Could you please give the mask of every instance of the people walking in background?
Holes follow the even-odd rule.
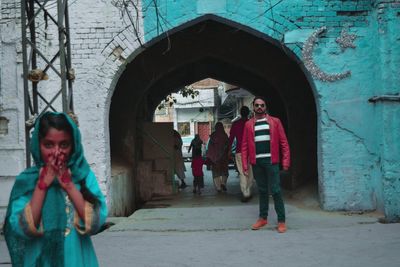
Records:
[[[204,179],[203,166],[205,163],[204,159],[203,158],[200,153],[200,155],[197,155],[192,158],[192,163],[191,163],[193,178],[194,176],[193,183],[193,193],[198,193],[200,196],[201,192],[201,189],[204,188]]]
[[[80,133],[76,125],[69,116],[63,113],[56,113],[46,112],[36,120],[30,144],[32,156],[35,162],[35,166],[27,169],[17,176],[16,180],[11,193],[4,226],[5,237],[13,266],[98,266],[96,255],[89,235],[97,233],[105,222],[107,211],[105,199],[99,188],[96,178],[84,156]]]
[[[202,151],[203,141],[201,139],[199,134],[196,134],[193,140],[192,140],[188,149],[188,152],[189,154],[191,150],[192,152],[192,158],[195,158],[197,156],[202,156]]]
[[[236,171],[238,176],[239,176],[239,171],[237,167],[237,165],[235,161],[236,149],[236,139],[234,139],[232,144],[231,145],[231,158],[229,160],[231,161],[233,158],[233,163],[235,171]]]
[[[226,185],[228,177],[228,166],[230,150],[228,137],[224,130],[223,124],[221,122],[217,122],[215,126],[215,131],[211,135],[209,140],[207,153],[207,157],[211,162],[211,167],[214,184],[217,192],[227,191]]]
[[[290,163],[290,152],[288,143],[284,129],[279,119],[267,114],[266,100],[262,97],[255,97],[253,101],[254,117],[246,122],[244,130],[241,150],[242,154],[242,163],[244,174],[247,175],[249,171],[249,163],[252,165],[254,177],[258,186],[259,194],[259,219],[252,226],[252,230],[257,230],[266,225],[267,221],[269,205],[269,194],[268,185],[271,184],[271,191],[278,220],[278,225],[277,229],[280,234],[286,232],[285,215],[285,209],[280,185],[279,166],[280,162],[284,170],[288,170]]]
[[[174,136],[174,165],[175,173],[178,177],[178,179],[182,182],[179,186],[180,189],[183,189],[187,187],[186,183],[185,182],[185,174],[186,168],[184,164],[184,161],[182,153],[182,146],[183,144],[181,136],[175,129],[173,134]]]
[[[241,201],[244,202],[248,202],[251,198],[251,189],[253,182],[253,178],[252,169],[250,165],[248,168],[248,175],[244,174],[242,166],[242,156],[241,149],[243,133],[244,128],[245,124],[248,120],[248,118],[250,111],[247,106],[242,106],[240,110],[240,114],[241,118],[238,120],[234,121],[232,125],[230,130],[229,141],[231,148],[236,141],[235,150],[235,160],[237,168],[239,173],[240,181],[240,186],[242,194]]]

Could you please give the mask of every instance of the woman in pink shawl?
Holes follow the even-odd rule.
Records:
[[[229,140],[227,135],[224,130],[223,124],[221,122],[217,122],[215,126],[215,131],[211,134],[208,146],[207,157],[211,163],[212,174],[214,182],[215,187],[218,192],[225,191],[227,191],[226,184],[228,176],[228,171],[229,151],[230,153],[229,144]]]

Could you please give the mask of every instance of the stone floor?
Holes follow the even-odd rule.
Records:
[[[250,226],[256,220],[258,212],[258,199],[256,194],[249,203],[240,203],[239,180],[234,170],[230,170],[227,193],[218,193],[214,190],[210,173],[206,172],[205,187],[201,195],[193,194],[191,185],[172,197],[155,198],[129,217],[109,218],[109,222],[116,223],[111,228],[92,237],[100,265],[113,267],[134,266],[263,266],[382,266],[400,266],[398,254],[400,247],[400,224],[382,224],[377,221],[383,215],[377,212],[368,213],[346,212],[327,212],[320,209],[316,187],[308,186],[292,192],[285,192],[285,201],[288,230],[286,234],[277,234],[276,229],[276,217],[272,203],[270,207],[269,225],[258,231],[250,231]],[[0,266],[10,266],[5,243],[0,236]],[[186,182],[191,183],[190,171]]]

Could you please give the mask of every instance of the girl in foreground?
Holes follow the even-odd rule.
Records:
[[[84,156],[80,133],[76,125],[69,116],[63,113],[53,113],[47,112],[37,119],[31,140],[31,153],[36,165],[23,171],[16,179],[11,194],[5,221],[4,230],[6,240],[13,266],[98,266],[97,260],[90,237],[90,235],[95,234],[105,222],[107,211],[105,199],[99,188],[95,175],[91,170]]]

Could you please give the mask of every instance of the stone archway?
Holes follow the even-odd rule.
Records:
[[[306,183],[318,183],[317,165],[317,112],[313,87],[303,65],[293,53],[280,43],[264,34],[242,25],[213,15],[205,15],[169,31],[168,37],[162,36],[150,41],[143,50],[130,58],[116,85],[110,108],[110,129],[111,159],[126,161],[131,166],[135,166],[137,149],[136,136],[136,126],[142,121],[151,121],[153,112],[156,106],[165,96],[181,86],[209,77],[240,86],[254,94],[265,96],[271,113],[281,118],[286,129],[292,152],[292,165],[290,177],[285,178],[284,184],[290,190]]]

